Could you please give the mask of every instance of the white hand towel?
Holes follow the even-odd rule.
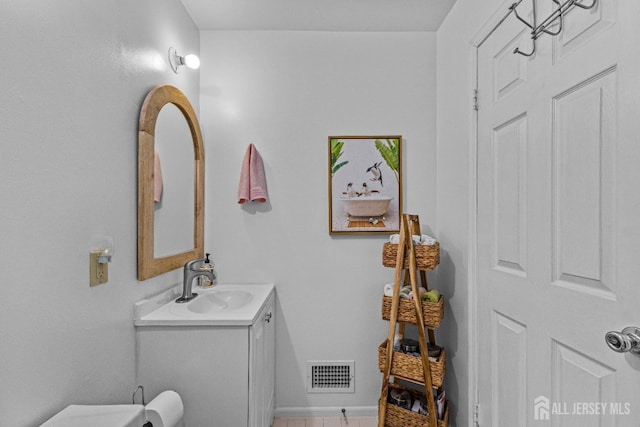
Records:
[[[428,235],[412,235],[412,239],[414,244],[419,245],[434,245],[437,241],[436,239]],[[390,235],[389,242],[392,244],[399,244],[400,236],[399,234]]]
[[[388,296],[389,297],[393,296],[393,291],[394,283],[389,283],[384,285],[384,296]]]
[[[400,239],[400,235],[398,234],[392,234],[394,235],[390,235],[389,243],[393,244],[399,244]],[[412,238],[414,244],[420,244],[421,240],[421,236],[419,235],[413,235]]]
[[[436,245],[434,244],[438,241],[436,239],[428,235],[424,235],[424,234],[420,236],[420,244],[425,245]]]

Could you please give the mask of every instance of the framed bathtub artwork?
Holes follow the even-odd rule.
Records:
[[[402,210],[402,180],[401,153],[402,137],[398,135],[392,136],[328,136],[329,165],[328,170],[329,206],[329,234],[399,233]]]

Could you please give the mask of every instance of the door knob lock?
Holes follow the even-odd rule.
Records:
[[[640,328],[636,327],[627,327],[621,332],[612,331],[607,333],[605,337],[605,341],[610,348],[615,351],[621,353],[631,352],[632,354],[640,355]]]

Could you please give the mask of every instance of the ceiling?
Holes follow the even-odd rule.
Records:
[[[456,0],[181,0],[197,26],[201,31],[212,30],[280,30],[303,31],[436,31]]]

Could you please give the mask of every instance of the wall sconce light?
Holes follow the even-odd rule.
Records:
[[[168,53],[169,63],[173,71],[177,74],[179,67],[183,65],[193,69],[198,69],[200,65],[200,61],[197,55],[193,54],[189,54],[185,56],[179,56],[174,48],[170,46]]]

